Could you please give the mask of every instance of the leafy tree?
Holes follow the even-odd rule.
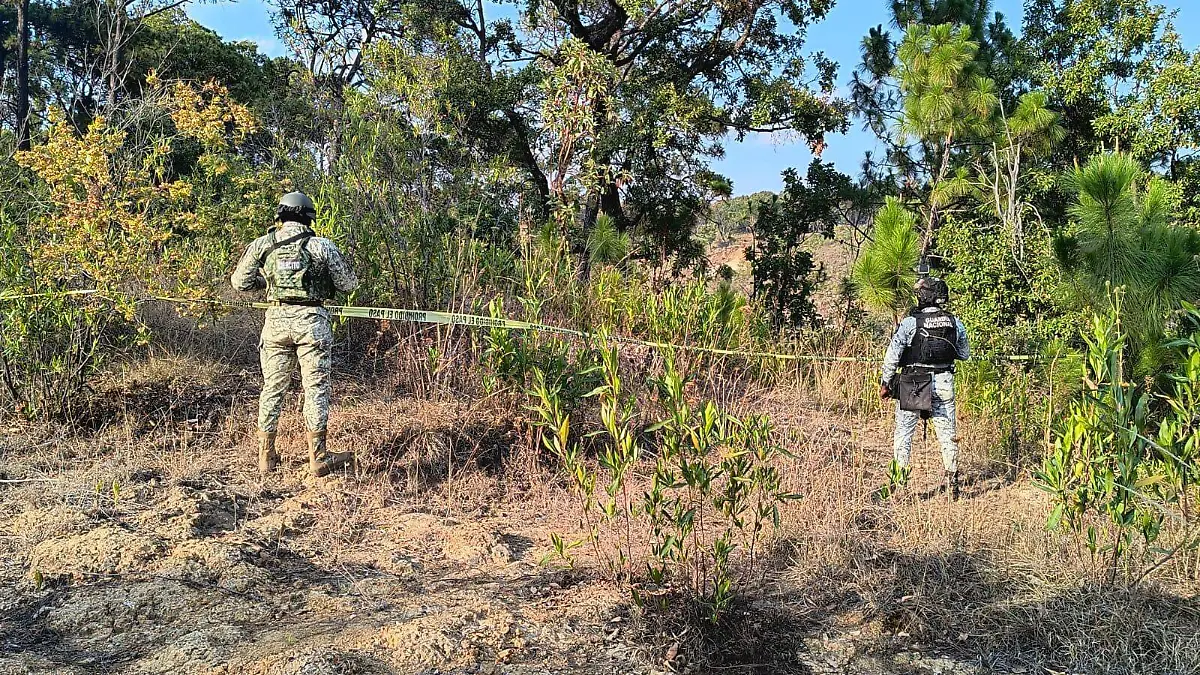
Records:
[[[546,4],[555,10],[532,15],[536,25],[550,21],[622,69],[614,87],[619,113],[605,129],[604,140],[595,150],[594,161],[612,168],[614,176],[632,170],[639,174],[626,188],[627,205],[620,203],[613,178],[596,192],[603,211],[633,227],[659,210],[648,203],[668,195],[685,196],[696,187],[676,178],[696,172],[716,150],[713,142],[730,132],[794,130],[814,142],[844,123],[844,111],[817,96],[812,88],[832,95],[834,65],[819,55],[807,59],[801,52],[806,28],[824,15],[828,5],[790,0],[756,0],[746,3],[662,3],[646,0],[623,2],[609,0],[591,5],[559,0]],[[546,44],[535,40],[538,50]]]
[[[974,219],[951,215],[937,234],[937,245],[945,271],[943,275],[951,290],[953,310],[969,329],[974,347],[983,352],[1006,353],[1036,353],[1056,339],[1074,343],[1084,322],[1083,310],[1074,295],[1063,287],[1061,272],[1049,254],[1050,235],[1042,228],[1034,228],[1027,235],[1025,242],[1031,254],[1021,260],[1014,255],[1011,238],[1007,232],[999,227],[984,228]]]
[[[914,151],[890,133],[903,114],[905,96],[897,77],[899,64],[898,50],[906,36],[897,41],[889,30],[881,25],[870,29],[862,41],[862,60],[852,75],[851,88],[855,112],[886,147],[886,154],[879,158],[869,151],[864,160],[864,175],[876,182],[888,185],[895,191],[911,184],[913,167],[922,164],[922,158],[912,156]],[[1017,97],[1025,66],[1021,63],[1019,45],[1000,12],[993,13],[991,0],[892,0],[889,7],[893,25],[906,33],[916,25],[928,27],[945,24],[964,31],[977,45],[970,63],[965,64],[965,75],[989,77],[995,84],[999,100],[1009,108]]]
[[[938,189],[941,183],[950,177],[956,153],[979,139],[990,136],[993,118],[999,100],[994,82],[990,78],[970,73],[977,47],[966,28],[955,28],[948,24],[929,27],[918,25],[911,26],[897,52],[899,61],[896,71],[903,107],[897,126],[897,136],[901,144],[912,143],[909,157],[918,160],[907,167],[909,174],[907,180],[911,185],[931,188],[924,205],[924,225],[922,237],[922,254],[929,249],[941,209],[946,205],[946,193]]]
[[[727,241],[737,234],[751,231],[756,222],[759,209],[764,202],[770,201],[777,195],[769,191],[762,191],[751,194],[736,197],[722,198],[714,203],[705,218],[705,224],[699,229],[705,241]],[[706,230],[711,234],[704,236]]]
[[[578,217],[582,243],[599,214],[608,214],[620,230],[647,240],[639,247],[647,260],[702,260],[690,234],[710,203],[711,159],[720,155],[724,135],[789,130],[817,143],[825,132],[844,128],[846,108],[833,98],[835,66],[821,55],[803,55],[804,31],[827,11],[827,4],[789,0],[755,0],[745,3],[657,3],[646,0],[557,1],[517,4],[520,32],[507,19],[488,18],[475,2],[440,0],[409,4],[406,40],[412,53],[447,57],[456,73],[438,97],[444,118],[464,120],[462,138],[481,150],[498,151],[523,172],[536,198],[525,200],[531,215],[544,218],[552,202]]]
[[[26,120],[28,136],[36,130],[40,117],[44,116],[44,105],[53,93],[62,101],[70,98],[61,94],[62,88],[54,86],[61,81],[68,81],[89,70],[91,66],[68,56],[65,45],[86,42],[92,52],[100,50],[93,19],[83,20],[74,6],[32,1],[28,3],[13,3],[0,6],[0,54],[6,74],[1,92],[7,101],[5,122],[11,126],[15,137],[21,138],[20,120]],[[67,14],[79,20],[73,23],[66,21]],[[24,41],[19,19],[24,19]]]
[[[745,253],[752,266],[754,297],[770,311],[776,330],[815,324],[818,319],[811,295],[824,273],[815,263],[812,252],[803,248],[812,236],[832,238],[840,204],[844,200],[852,198],[853,187],[849,178],[834,169],[832,165],[813,160],[803,180],[791,168],[783,173],[785,188],[779,197],[761,203],[754,227],[754,244]]]
[[[347,2],[328,0],[278,0],[274,3],[278,10],[276,16],[277,28],[311,75],[339,99],[345,88],[361,85],[364,81],[365,61],[370,48],[382,41],[403,36],[403,11],[407,3],[400,0],[385,0],[381,3],[358,0]]]
[[[1184,49],[1174,26],[1174,13],[1152,0],[1030,0],[1028,4],[1022,46],[1029,56],[1033,84],[1045,90],[1062,110],[1067,142],[1059,151],[1060,165],[1065,168],[1088,157],[1103,147],[1129,152],[1141,162],[1163,167],[1173,176],[1182,157],[1200,141],[1200,53]]]
[[[995,82],[980,73],[981,69],[975,60],[978,49],[967,26],[910,24],[896,51],[890,76],[896,86],[889,99],[896,108],[894,114],[879,119],[881,126],[875,130],[891,144],[888,159],[893,165],[892,174],[880,176],[869,157],[864,164],[865,179],[877,185],[901,180],[896,187],[904,201],[915,206],[921,214],[919,255],[927,255],[943,211],[964,193],[962,168],[977,155],[981,142],[991,141],[1000,100]]]
[[[305,123],[313,125],[313,106],[295,94],[289,80],[298,67],[284,59],[266,59],[252,43],[227,43],[211,31],[188,19],[180,2],[97,2],[90,0],[31,1],[29,8],[28,95],[29,126],[33,135],[45,130],[50,108],[58,107],[79,133],[84,133],[94,119],[102,115],[111,121],[125,117],[137,118],[152,71],[162,78],[221,82],[237,100],[248,105],[263,119],[263,128],[306,141],[312,134],[298,133]],[[0,7],[0,41],[16,41],[15,15]],[[17,132],[17,109],[24,98],[17,87],[0,91],[13,112],[6,120]],[[0,56],[16,78],[20,59],[0,46]],[[274,143],[260,133],[254,148],[261,156]],[[106,31],[120,31],[119,37]]]
[[[1194,229],[1200,229],[1200,159],[1194,158],[1190,158],[1177,162],[1173,174],[1173,181],[1178,187],[1181,198],[1179,216],[1181,223],[1187,224]]]
[[[235,245],[260,228],[266,200],[276,197],[281,185],[244,165],[235,149],[255,127],[254,117],[219,85],[168,84],[151,79],[139,114],[147,119],[125,118],[120,124],[98,118],[79,136],[61,111],[52,108],[47,140],[15,155],[11,170],[3,173],[5,195],[25,194],[24,210],[0,210],[0,286],[13,295],[50,293],[50,297],[5,302],[0,309],[0,379],[4,379],[0,397],[30,416],[58,413],[70,408],[108,345],[134,333],[115,329],[136,326],[136,302],[127,296],[90,295],[77,297],[56,294],[81,288],[117,290],[133,287],[191,297],[210,297],[214,285],[223,281]],[[197,143],[203,153],[188,175],[179,175],[173,166],[173,146],[179,142]]]
[[[411,3],[406,0],[271,0],[278,11],[275,16],[277,32],[290,47],[295,58],[303,65],[302,76],[307,81],[302,83],[312,97],[314,109],[319,118],[318,129],[323,130],[319,151],[325,170],[332,170],[340,155],[348,93],[365,83],[368,56],[374,47],[404,37],[404,12]]]
[[[262,56],[253,42],[231,43],[225,42],[213,31],[191,20],[180,8],[148,18],[138,36],[130,45],[131,77],[129,86],[132,95],[141,97],[148,75],[153,72],[160,78],[171,80],[178,79],[198,81],[213,79],[228,87],[230,94],[237,100],[247,104],[258,101],[264,94],[265,84],[262,69],[266,58]]]
[[[136,72],[134,63],[130,56],[130,48],[150,20],[157,16],[184,8],[192,0],[98,0],[92,4],[90,13],[101,50],[99,60],[95,62],[95,74],[102,85],[105,97],[105,108],[112,110],[128,92],[129,77]]]
[[[982,219],[981,226],[986,228],[993,221],[1008,235],[1011,255],[1018,267],[1027,264],[1026,239],[1032,226],[1044,225],[1041,213],[1033,201],[1053,188],[1057,175],[1046,161],[1064,133],[1057,114],[1047,107],[1047,98],[1044,92],[1034,91],[1021,95],[1015,110],[1009,115],[1001,108],[990,147],[975,156],[969,166],[960,166],[954,176],[936,185],[934,191],[934,203],[947,204],[960,197],[970,197],[975,201]]]

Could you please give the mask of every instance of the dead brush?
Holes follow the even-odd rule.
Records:
[[[755,592],[737,597],[718,621],[714,622],[708,606],[693,595],[678,591],[663,599],[672,608],[672,612],[639,612],[634,617],[633,626],[640,641],[645,645],[646,661],[669,672],[732,672],[809,673],[809,668],[797,659],[797,654],[806,650],[803,638],[812,631],[816,622],[769,595],[766,589],[756,588]]]
[[[577,555],[588,550],[607,578],[630,587],[636,603],[650,613],[676,612],[675,598],[686,597],[707,609],[709,621],[717,624],[733,605],[743,584],[755,575],[757,563],[780,520],[780,506],[797,496],[784,491],[777,464],[784,452],[765,417],[752,415],[741,419],[719,409],[712,401],[694,402],[688,394],[690,378],[679,371],[672,351],[663,352],[663,374],[653,379],[660,413],[650,413],[637,408],[637,397],[624,388],[619,347],[614,344],[600,350],[602,383],[589,395],[597,397],[600,426],[594,460],[585,454],[578,433],[572,434],[572,418],[563,407],[559,389],[537,376],[532,390],[534,418],[544,445],[559,459],[577,501],[581,538],[552,535],[553,553],[562,562],[573,567]]]
[[[304,535],[300,543],[322,553],[323,557],[333,560],[345,559],[350,552],[358,549],[367,542],[368,533],[377,528],[379,511],[385,506],[387,493],[366,482],[339,486],[338,489],[323,489],[305,505],[315,515],[312,526]]]
[[[1029,489],[1026,473],[1041,441],[1036,422],[1053,414],[1045,380],[1036,369],[977,375],[967,367],[959,378],[959,431],[965,499],[953,504],[932,489],[942,472],[936,449],[917,441],[913,484],[907,492],[885,503],[873,499],[891,453],[891,404],[878,401],[878,367],[875,363],[782,361],[681,351],[676,355],[622,344],[601,357],[599,346],[524,334],[404,324],[385,327],[374,355],[353,363],[339,359],[330,439],[359,456],[358,470],[324,482],[297,480],[292,470],[268,488],[253,475],[254,396],[259,376],[185,349],[132,365],[117,385],[139,381],[169,384],[126,399],[126,413],[81,437],[47,445],[25,465],[65,482],[44,494],[34,485],[5,490],[4,508],[40,500],[78,505],[108,518],[129,519],[154,506],[155,493],[142,485],[188,481],[217,490],[235,484],[253,499],[250,510],[285,501],[311,516],[282,543],[300,555],[342,566],[370,558],[386,523],[413,511],[449,515],[503,512],[515,520],[540,507],[559,562],[617,579],[641,602],[639,633],[657,666],[789,671],[805,639],[819,629],[858,628],[866,650],[884,654],[919,644],[998,668],[1034,665],[1091,672],[1184,672],[1197,661],[1196,607],[1177,596],[1194,591],[1194,557],[1164,568],[1143,589],[1096,589],[1078,584],[1095,566],[1070,538],[1044,531],[1047,498]],[[600,306],[602,298],[585,296],[569,277],[529,280],[533,291],[507,300],[531,317],[576,326],[581,308]],[[643,337],[668,337],[674,328],[699,345],[705,327],[681,300],[670,306],[671,319],[649,324],[616,276],[610,322]],[[785,346],[796,353],[878,356],[879,348],[866,334],[849,330],[845,335],[810,337]],[[291,470],[303,466],[302,418],[291,405],[282,418],[281,441]],[[212,409],[219,409],[216,425],[192,425],[189,421]],[[480,303],[460,297],[452,306],[468,310]]]
[[[1025,467],[1013,478],[991,472],[997,425],[993,418],[969,413],[960,418],[960,463],[969,480],[965,499],[951,503],[927,488],[941,472],[937,450],[914,447],[914,483],[906,494],[879,504],[869,494],[884,478],[884,467],[890,452],[890,428],[885,410],[846,418],[788,403],[788,396],[772,397],[771,415],[792,437],[796,461],[786,473],[785,484],[806,497],[785,510],[784,530],[791,561],[784,585],[826,611],[820,622],[863,631],[860,646],[884,655],[917,643],[999,669],[1042,666],[1063,672],[1188,672],[1197,659],[1196,607],[1171,592],[1150,587],[1100,590],[1077,582],[1092,577],[1090,556],[1068,537],[1044,531],[1049,499],[1028,489]],[[1185,588],[1173,579],[1169,588]]]
[[[472,336],[455,327],[435,325],[403,324],[392,327],[398,332],[397,341],[385,354],[393,365],[389,370],[397,391],[425,400],[446,401],[460,399],[465,395],[479,394],[479,381],[475,372],[478,359]]]

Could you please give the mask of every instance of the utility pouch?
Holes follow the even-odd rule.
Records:
[[[905,373],[901,372],[898,377],[899,385],[896,395],[899,401],[899,405],[902,410],[918,412],[932,412],[933,374],[928,372],[915,372]]]

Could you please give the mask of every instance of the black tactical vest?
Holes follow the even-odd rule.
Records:
[[[957,343],[958,335],[956,318],[951,314],[941,309],[934,312],[914,311],[911,315],[916,319],[916,330],[910,344],[904,352],[902,364],[920,364],[938,367],[951,367],[958,358]]]

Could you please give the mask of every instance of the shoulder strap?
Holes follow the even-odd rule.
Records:
[[[276,232],[271,234],[272,243],[259,257],[258,262],[260,268],[264,265],[267,257],[276,250],[282,247],[298,241],[305,241],[313,236],[312,232],[305,231],[281,241],[276,240]]]

